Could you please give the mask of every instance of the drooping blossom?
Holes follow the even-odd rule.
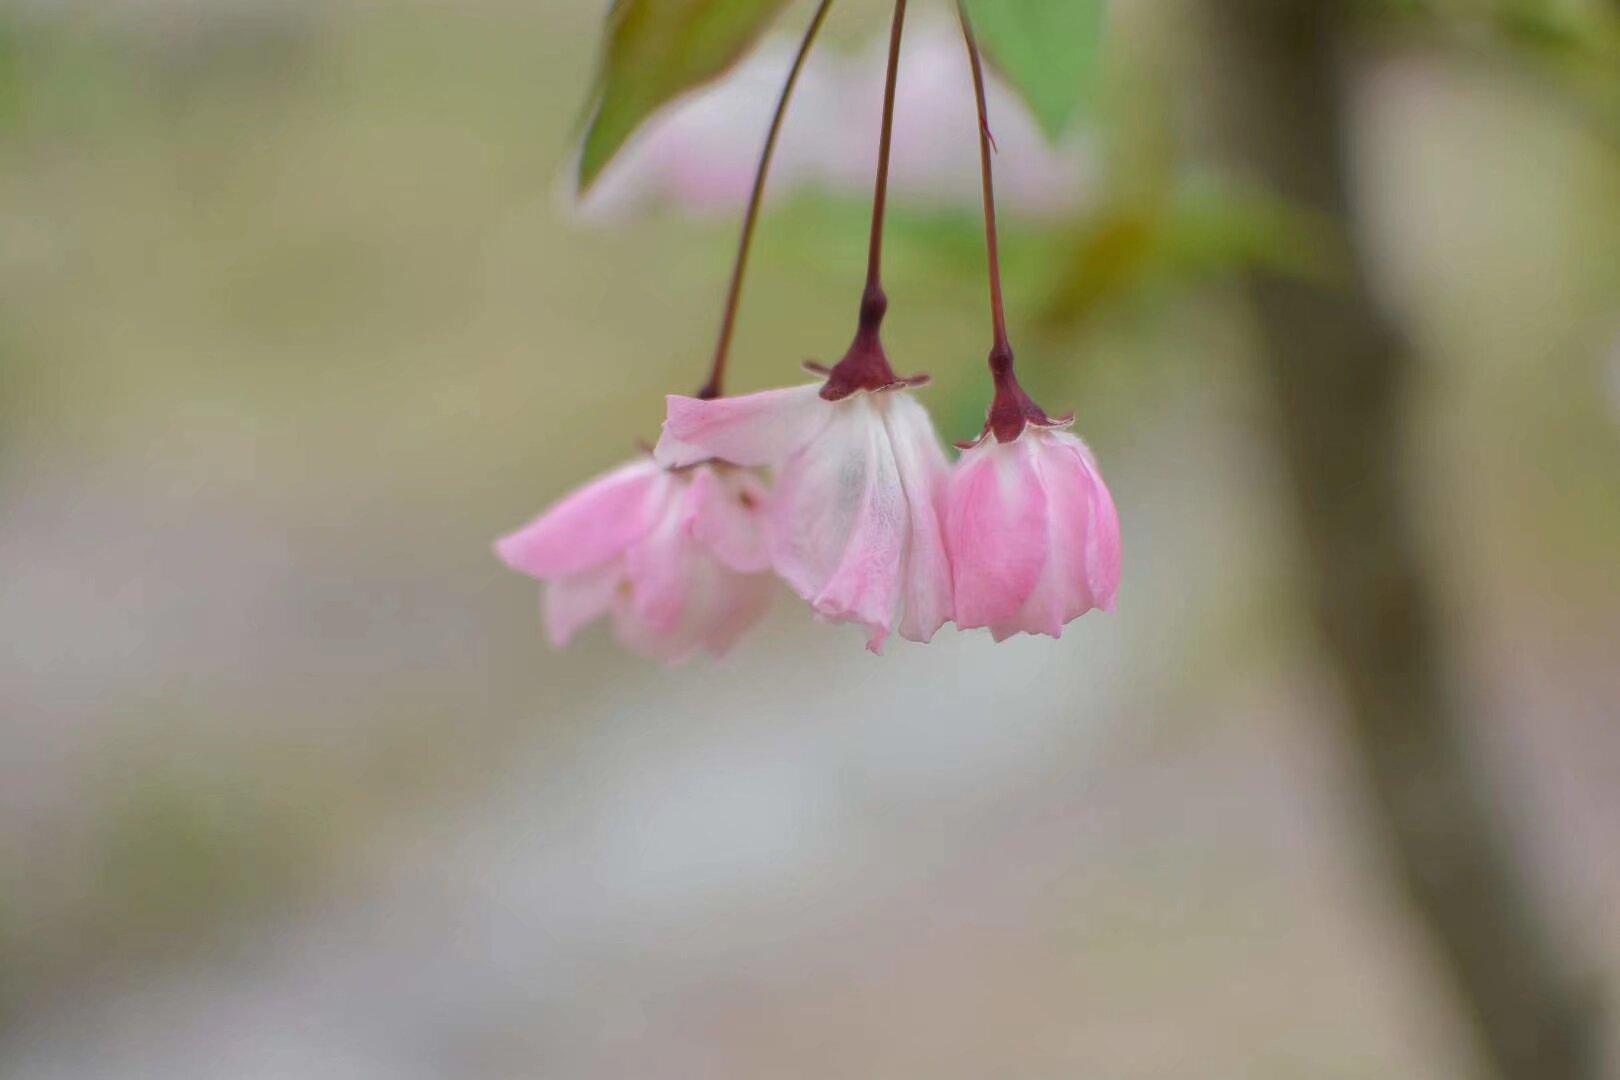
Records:
[[[586,195],[575,204],[570,173],[561,203],[588,221],[616,221],[650,204],[669,204],[693,215],[728,215],[746,203],[758,166],[760,137],[766,130],[784,75],[791,65],[796,45],[784,37],[771,37],[721,79],[682,97],[653,118],[610,163]],[[816,53],[806,61],[772,164],[772,197],[797,191],[820,175],[828,141],[841,138],[839,71],[837,64]]]
[[[656,452],[660,461],[673,467],[714,457],[743,465],[774,466],[775,485],[768,503],[772,562],[778,574],[826,621],[856,623],[868,628],[867,648],[881,655],[887,635],[896,629],[905,639],[926,643],[952,615],[951,575],[943,537],[941,511],[949,469],[929,416],[908,390],[916,381],[896,379],[883,362],[882,373],[850,382],[842,376],[852,370],[847,361],[829,374],[829,381],[710,401],[671,395],[663,435]]]
[[[748,196],[759,152],[758,142],[793,54],[793,42],[773,36],[724,77],[678,100],[655,118],[607,168],[577,209],[588,220],[617,220],[648,205],[667,204],[694,215],[726,214],[742,206]],[[979,167],[967,62],[956,27],[945,19],[916,18],[903,43],[904,80],[898,85],[891,176],[893,193],[912,201],[941,206],[972,206],[978,201]],[[854,56],[823,49],[809,58],[782,134],[772,178],[773,199],[813,190],[837,196],[864,197],[870,190],[886,63],[886,42],[878,42]],[[1053,148],[1020,98],[992,75],[988,93],[997,118],[995,136],[1001,151],[1000,185],[1004,204],[1015,213],[1045,217],[1072,208],[1095,175],[1095,158],[1082,139]]]
[[[891,191],[913,204],[973,208],[979,203],[981,178],[976,117],[972,102],[971,73],[960,30],[952,19],[921,17],[908,29],[902,57],[905,76],[897,85],[891,167]],[[1001,206],[1010,213],[1035,218],[1050,218],[1072,209],[1098,181],[1098,160],[1084,139],[1069,139],[1056,146],[1046,137],[1023,99],[990,71],[985,79],[989,106],[994,119],[993,137],[998,148],[996,180]],[[825,185],[830,191],[858,194],[871,185],[872,150],[882,116],[874,104],[880,101],[886,60],[884,43],[876,42],[852,64],[843,83],[851,103],[843,113],[851,119],[838,153],[827,155]]]
[[[748,471],[710,462],[679,470],[665,469],[648,457],[627,464],[582,486],[525,527],[496,542],[496,553],[510,568],[544,581],[543,607],[548,636],[556,647],[565,647],[579,630],[602,615],[611,615],[619,641],[636,653],[674,664],[703,649],[719,657],[766,613],[772,586],[764,509],[767,491],[760,479]]]
[[[965,451],[952,476],[947,500],[946,531],[953,568],[957,626],[962,629],[989,628],[998,642],[1021,632],[1061,637],[1064,626],[1094,608],[1112,612],[1120,579],[1121,543],[1117,511],[1091,450],[1068,430],[1071,418],[1050,419],[1024,395],[1007,373],[985,432]]]

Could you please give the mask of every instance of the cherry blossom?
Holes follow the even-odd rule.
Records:
[[[675,664],[703,649],[716,656],[725,654],[766,612],[772,589],[764,507],[767,491],[758,477],[747,471],[712,463],[671,471],[644,457],[588,482],[523,528],[496,542],[497,555],[511,568],[546,582],[542,604],[548,635],[555,647],[565,647],[580,629],[604,615],[611,615],[618,639],[636,653]]]
[[[768,503],[772,562],[777,572],[826,621],[859,623],[868,629],[867,648],[881,654],[888,634],[897,628],[908,641],[927,642],[952,615],[951,576],[942,533],[941,506],[948,475],[947,463],[930,419],[901,380],[885,386],[850,390],[837,397],[833,381],[710,401],[672,395],[657,456],[664,465],[678,466],[716,457],[742,465],[769,465],[776,469],[775,486]]]
[[[1112,612],[1120,577],[1121,547],[1119,523],[1113,500],[1088,446],[1058,425],[1029,424],[1009,442],[986,438],[967,450],[951,478],[945,530],[953,567],[957,625],[963,629],[988,627],[999,642],[1019,632],[1060,637],[1064,626],[1094,608]]]

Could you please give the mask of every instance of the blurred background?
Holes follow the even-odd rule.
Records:
[[[1059,642],[952,633],[872,659],[855,630],[818,627],[784,593],[766,626],[724,662],[664,670],[624,654],[599,627],[564,656],[544,648],[533,586],[496,563],[489,542],[656,434],[664,395],[702,382],[736,234],[732,158],[749,163],[792,39],[781,39],[636,145],[584,208],[564,194],[604,10],[603,0],[0,0],[0,1076],[23,1078],[1120,1078],[1456,1078],[1482,1067],[1434,950],[1395,889],[1309,621],[1255,359],[1255,313],[1232,278],[1251,266],[1331,276],[1335,246],[1320,223],[1210,164],[1207,102],[1231,75],[1188,0],[1118,0],[1085,130],[1055,150],[999,95],[1012,316],[1027,385],[1051,409],[1075,408],[1120,504],[1127,553],[1118,614],[1085,618]],[[1507,4],[1372,5],[1353,57],[1355,244],[1420,356],[1411,478],[1438,561],[1472,735],[1519,856],[1594,990],[1611,989],[1620,966],[1620,70],[1603,4]],[[782,183],[762,226],[733,363],[739,390],[791,381],[801,358],[836,360],[854,329],[886,4],[841,2],[784,143]],[[969,91],[943,4],[916,0],[897,140],[887,336],[897,368],[934,373],[924,398],[947,440],[971,437],[983,417],[988,344]],[[718,175],[682,179],[694,155]]]

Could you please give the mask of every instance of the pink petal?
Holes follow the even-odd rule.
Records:
[[[1119,585],[1119,516],[1092,453],[1081,440],[1064,432],[1048,432],[1038,438],[1040,467],[1050,493],[1056,542],[1060,538],[1067,558],[1063,576],[1064,622],[1070,622],[1096,607],[1111,611]]]
[[[627,596],[620,596],[613,604],[615,636],[624,647],[637,655],[672,665],[686,662],[701,646],[701,641],[692,631],[690,625],[683,625],[675,629],[662,629],[651,626],[639,615],[632,600]]]
[[[1053,467],[1053,463],[1037,452],[1036,465],[1047,500],[1047,531],[1049,556],[1034,588],[1019,609],[988,624],[997,642],[1019,633],[1041,634],[1060,639],[1065,624],[1094,606],[1083,568],[1085,541],[1089,528],[1091,510],[1088,487],[1073,471]],[[1038,442],[1038,436],[1031,433],[1018,441]]]
[[[1028,443],[1047,499],[1051,555],[1034,591],[1017,612],[990,625],[998,641],[1019,632],[1061,637],[1063,626],[1094,608],[1110,605],[1117,587],[1119,559],[1118,525],[1113,505],[1088,450],[1077,438],[1062,432],[1028,432],[1019,442]]]
[[[879,655],[894,621],[909,518],[904,492],[893,451],[886,438],[874,436],[864,503],[848,540],[841,564],[811,604],[817,612],[828,618],[862,623],[870,629],[867,648]]]
[[[1027,435],[1007,445],[989,441],[965,453],[952,480],[946,523],[954,575],[956,623],[963,629],[991,626],[1011,618],[1031,598],[1047,564],[1050,548],[1045,491],[1032,463]]]
[[[890,394],[886,421],[909,513],[909,541],[903,577],[905,612],[899,633],[908,640],[927,643],[942,625],[953,617],[953,581],[942,526],[949,467],[925,408],[907,394]]]
[[[643,536],[657,518],[670,491],[666,474],[652,460],[644,459],[625,465],[580,487],[527,526],[497,541],[496,553],[510,568],[545,580],[566,577],[603,564],[621,555],[627,547]]]
[[[693,536],[689,499],[672,507],[647,537],[629,549],[624,560],[631,589],[617,598],[614,607],[616,629],[621,641],[636,653],[677,664],[703,647],[718,656],[725,652],[762,617],[769,603],[771,579],[767,574],[742,575],[730,569]],[[692,484],[699,482],[706,469],[694,474]]]
[[[685,565],[683,598],[672,622],[634,596],[620,595],[614,603],[615,631],[623,644],[636,653],[671,664],[681,663],[704,648],[717,656],[725,654],[764,615],[770,600],[772,579],[767,575],[741,575],[731,571],[696,546],[688,548],[692,557]]]
[[[870,394],[859,394],[830,407],[832,419],[815,443],[789,459],[781,470],[772,502],[772,550],[776,570],[824,619],[862,622],[870,628],[868,648],[879,652],[893,622],[897,583],[908,525],[905,497],[887,430]]]
[[[744,635],[762,619],[770,605],[776,581],[770,574],[748,574],[726,573],[718,582],[713,594],[717,603],[704,632],[704,647],[717,658],[728,653]]]
[[[630,582],[633,608],[637,620],[655,633],[672,634],[682,621],[685,609],[695,588],[694,574],[699,548],[686,529],[682,505],[672,501],[661,519],[646,536],[627,551],[625,558],[626,572]]]
[[[769,510],[773,565],[779,575],[805,600],[813,600],[839,565],[865,490],[868,437],[863,423],[859,397],[831,406],[831,422],[814,443],[788,458],[777,471]]]
[[[688,532],[726,566],[741,573],[760,573],[770,569],[769,535],[767,525],[768,490],[757,476],[744,470],[704,465],[694,471],[685,502]]]
[[[749,467],[775,464],[816,437],[832,418],[833,407],[819,397],[820,382],[737,397],[706,400],[672,395],[667,398],[668,414],[655,455],[666,467],[683,467],[714,458]]]
[[[1085,466],[1092,488],[1092,523],[1087,539],[1085,566],[1088,582],[1096,607],[1109,612],[1114,611],[1122,566],[1122,545],[1119,520],[1114,501],[1091,452],[1080,440],[1074,439]]]
[[[599,567],[553,581],[545,587],[543,597],[543,615],[549,641],[557,648],[566,647],[579,630],[610,610],[616,596],[625,582],[624,567],[616,560]]]

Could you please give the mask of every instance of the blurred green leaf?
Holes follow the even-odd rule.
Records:
[[[1110,302],[1150,289],[1180,285],[1239,270],[1260,269],[1291,276],[1330,280],[1339,272],[1342,248],[1332,223],[1275,198],[1212,182],[1188,182],[1166,199],[1126,202],[1107,206],[1070,228],[1067,253],[1040,318],[1049,328],[1073,328]]]
[[[1070,125],[1088,92],[1100,52],[1106,13],[1106,0],[963,0],[977,37],[988,58],[1026,102],[1048,136],[1056,139]]]
[[[580,191],[586,190],[638,127],[662,106],[681,93],[720,76],[733,66],[785,6],[788,0],[615,0],[608,16],[607,41],[594,95],[594,112],[585,137],[578,178]]]
[[[239,776],[233,784],[157,767],[136,767],[116,792],[95,840],[91,899],[100,901],[92,913],[102,946],[138,946],[143,938],[172,941],[189,937],[209,918],[239,910],[296,887],[300,874],[313,866],[326,823],[304,813],[299,805],[277,802]]]
[[[1191,277],[1242,268],[1259,268],[1286,275],[1333,281],[1342,271],[1344,252],[1337,227],[1326,218],[1272,196],[1208,182],[1189,184],[1178,196],[1167,215],[1157,254],[1170,273]]]
[[[1081,224],[1074,232],[1072,246],[1041,319],[1049,326],[1070,326],[1083,320],[1087,315],[1137,284],[1158,240],[1158,232],[1162,227],[1157,208],[1117,207]]]
[[[0,13],[0,133],[7,131],[13,126],[18,112],[22,82],[19,70],[21,53],[20,35],[8,21],[6,16]]]

